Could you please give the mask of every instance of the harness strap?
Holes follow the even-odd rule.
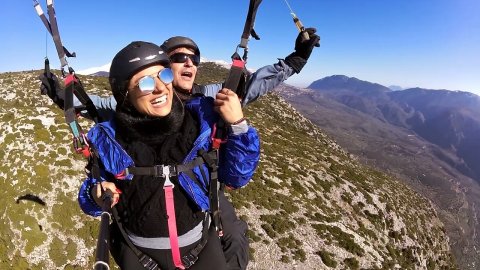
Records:
[[[66,57],[65,53],[64,48],[61,41],[57,23],[56,18],[55,11],[53,5],[53,1],[47,1],[48,5],[47,8],[48,10],[51,34],[53,38],[58,56],[61,62],[62,71],[63,71],[63,67],[67,65]]]
[[[33,3],[38,16],[39,16],[47,30],[53,38],[56,49],[61,65],[62,75],[65,75],[63,68],[68,65],[67,60],[66,62],[66,57],[76,57],[76,53],[70,53],[62,44],[60,36],[56,19],[55,11],[53,5],[53,1],[47,1],[47,8],[49,17],[49,21],[46,17],[40,5],[37,0],[34,0]]]
[[[125,240],[127,244],[137,257],[139,261],[146,269],[151,270],[161,270],[158,265],[153,259],[148,256],[144,254],[137,248],[133,244],[126,233],[125,229],[123,227],[122,223],[120,222],[120,218],[116,207],[112,207],[111,211],[113,218],[117,225],[122,236]],[[91,166],[90,170],[93,177],[99,182],[101,178],[100,170],[99,155],[97,150],[92,147],[91,148],[92,155],[90,157],[90,161],[89,165]]]
[[[84,157],[88,157],[90,153],[88,152],[89,146],[85,134],[82,129],[77,120],[77,116],[75,110],[73,106],[73,94],[75,89],[78,82],[73,74],[69,74],[65,79],[65,83],[66,87],[65,89],[64,110],[65,119],[70,128],[73,135],[73,142],[74,148],[77,153],[83,153]]]
[[[115,207],[112,208],[112,213],[121,234],[127,244],[137,257],[139,261],[146,269],[151,270],[161,270],[156,262],[152,258],[145,254],[141,251],[132,243],[127,234],[121,222],[120,223],[120,219],[117,208]]]
[[[185,255],[182,258],[182,262],[186,269],[190,268],[198,259],[198,256],[208,242],[208,234],[210,222],[209,219],[209,215],[207,212],[202,223],[203,227],[202,236],[199,243]]]
[[[254,39],[258,40],[260,39],[253,28],[257,10],[262,0],[250,0],[249,4],[249,8],[243,32],[241,37],[241,41],[239,46],[243,48],[247,48],[247,45],[250,34]]]
[[[197,185],[197,186],[201,188],[206,192],[207,191],[203,186],[197,179],[197,178],[193,172],[193,169],[205,163],[202,157],[197,157],[192,161],[186,164],[173,165],[169,165],[170,169],[170,176],[176,176],[183,172],[189,176]],[[163,168],[167,165],[154,165],[156,166],[144,167],[128,167],[125,171],[118,175],[119,179],[124,177],[129,174],[138,175],[159,177],[163,177]],[[205,178],[204,173],[202,169],[199,170]]]
[[[163,188],[164,188],[166,209],[167,210],[168,224],[169,235],[172,257],[175,267],[181,269],[185,269],[181,260],[180,255],[180,251],[178,243],[178,237],[175,212],[173,191],[174,185],[170,180],[170,166],[162,166],[163,172],[163,176],[165,180]]]
[[[63,73],[63,67],[67,65],[66,57],[76,57],[75,53],[71,53],[63,46],[61,41],[57,23],[56,18],[55,11],[53,5],[53,1],[49,2],[47,8],[48,12],[50,21],[48,21],[40,5],[37,0],[33,0],[34,7],[38,15],[42,21],[47,30],[53,38],[57,53],[61,63],[62,75]]]
[[[212,215],[214,225],[217,232],[220,237],[224,236],[223,235],[223,228],[221,220],[220,213],[218,195],[218,152],[217,150],[206,152],[202,149],[197,152],[205,161],[205,162],[210,169],[210,176],[209,195],[210,211]]]
[[[228,75],[223,86],[235,92],[240,97],[242,97],[244,90],[239,91],[238,87],[241,79],[245,77],[245,63],[247,62],[248,54],[248,43],[250,35],[257,40],[260,39],[253,28],[257,10],[262,0],[250,0],[249,7],[240,43],[232,57],[233,62]],[[227,125],[221,118],[216,124],[215,132],[211,132],[215,135],[212,138],[213,148],[218,149],[220,148],[220,144],[224,141],[227,136]],[[242,58],[238,53],[238,48],[243,48],[244,52]]]
[[[176,165],[158,165],[146,167],[128,167],[125,172],[127,176],[129,174],[145,176],[163,177],[163,167],[170,167],[170,176],[176,176],[182,172],[186,172],[190,171],[194,168],[203,164],[204,162],[201,157],[197,157],[189,163]]]
[[[65,85],[69,85],[68,84],[67,78],[71,75],[74,79],[75,80],[70,80],[74,83],[73,92],[78,99],[85,107],[89,115],[94,121],[96,123],[102,122],[103,120],[99,115],[99,114],[93,102],[88,95],[85,90],[81,82],[78,77],[74,74],[73,68],[69,68],[70,74],[66,79],[65,80]]]
[[[239,55],[236,52],[233,57],[232,56],[233,62],[229,72],[228,76],[224,84],[224,87],[236,92],[237,89],[241,78],[244,73],[245,63],[245,62],[241,60]]]

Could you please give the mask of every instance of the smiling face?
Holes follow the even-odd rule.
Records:
[[[176,89],[185,93],[189,93],[191,92],[196,75],[197,71],[197,66],[195,66],[191,60],[187,58],[187,61],[184,63],[177,63],[171,62],[170,66],[173,72],[174,76],[174,80],[173,85]],[[172,54],[178,53],[195,54],[192,50],[185,47],[181,47],[169,53],[169,55],[174,55]]]
[[[138,112],[150,116],[164,117],[170,113],[172,108],[173,92],[172,83],[164,84],[157,76],[160,71],[164,69],[164,67],[160,65],[156,65],[144,69],[136,73],[129,81],[128,92],[129,99]],[[155,90],[144,93],[138,86],[139,81],[145,76],[151,76],[155,81]]]

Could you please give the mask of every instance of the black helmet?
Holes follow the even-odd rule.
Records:
[[[187,37],[179,36],[175,36],[166,40],[161,46],[167,53],[171,53],[174,50],[181,47],[184,47],[192,49],[196,55],[200,56],[200,51],[196,43],[191,39]]]
[[[169,66],[170,63],[167,55],[161,47],[150,42],[138,41],[134,41],[125,47],[116,54],[112,61],[109,74],[109,80],[113,94],[118,104],[122,104],[125,98],[127,89],[126,89],[128,82],[133,75],[139,71],[150,66],[158,64]]]

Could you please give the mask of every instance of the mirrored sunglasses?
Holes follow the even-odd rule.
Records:
[[[155,75],[154,74],[145,76],[140,79],[137,85],[142,92],[151,92],[155,90],[155,77],[157,77],[165,84],[169,84],[173,82],[173,77],[174,79],[173,73],[170,68],[164,68]]]
[[[176,63],[184,63],[188,60],[186,59],[190,59],[195,66],[198,66],[200,62],[200,58],[198,55],[192,54],[180,53],[176,53],[170,56],[170,58],[171,62]]]

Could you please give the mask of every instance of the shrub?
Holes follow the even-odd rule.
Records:
[[[345,266],[348,266],[349,269],[355,269],[353,270],[359,269],[359,263],[357,259],[356,261],[356,259],[352,257],[353,258],[346,258],[344,261]]]
[[[288,216],[280,215],[261,215],[260,220],[270,225],[273,230],[277,233],[282,234],[289,230],[291,230],[295,228],[295,226],[294,222],[286,219],[290,218]]]
[[[317,255],[321,257],[322,261],[326,266],[331,267],[335,267],[337,266],[337,262],[334,259],[334,257],[332,253],[323,250],[319,250],[321,251],[316,252]]]

